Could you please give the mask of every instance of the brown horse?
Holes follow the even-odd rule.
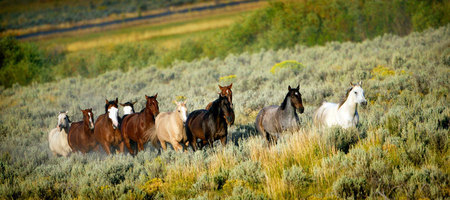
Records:
[[[157,94],[150,97],[145,94],[146,102],[146,106],[141,112],[128,115],[122,120],[121,130],[125,144],[132,155],[134,152],[130,145],[130,139],[138,144],[138,151],[144,150],[144,144],[148,142],[150,138],[151,134],[155,134],[155,118],[159,113],[159,108],[157,99]]]
[[[97,142],[101,145],[108,155],[111,154],[111,146],[118,147],[120,152],[123,152],[124,146],[122,136],[119,129],[118,108],[118,100],[116,97],[115,101],[110,101],[106,100],[105,109],[105,114],[100,115],[97,119],[95,123],[94,136]]]
[[[277,141],[279,134],[284,131],[289,130],[298,129],[299,123],[299,118],[296,112],[297,109],[300,113],[304,112],[301,95],[299,90],[299,86],[296,88],[291,88],[289,85],[288,90],[289,90],[280,106],[273,105],[265,107],[257,114],[255,125],[257,130],[263,137],[267,139],[270,144]]]
[[[231,103],[229,102],[227,97],[219,95],[219,98],[212,102],[211,107],[207,110],[202,109],[191,112],[188,117],[186,121],[186,134],[191,145],[194,151],[197,150],[197,138],[201,139],[203,143],[208,142],[212,148],[213,146],[213,141],[220,139],[222,144],[222,145],[226,145],[227,139],[227,123],[229,126],[232,122],[232,110]]]
[[[83,114],[83,121],[75,122],[71,124],[68,135],[68,141],[69,145],[74,152],[79,151],[83,153],[86,153],[97,147],[97,143],[94,137],[94,125],[93,121],[94,116],[92,112],[92,108],[89,109],[81,110]]]
[[[218,86],[221,91],[219,94],[224,97],[227,97],[229,102],[230,102],[231,106],[232,110],[233,109],[232,94],[232,89],[231,91],[232,86],[232,82],[229,86],[222,86],[218,85]],[[231,123],[232,126],[234,123],[235,118],[234,109],[233,112],[231,114],[232,118]],[[207,110],[211,107],[212,103],[211,101],[206,107],[206,111]]]

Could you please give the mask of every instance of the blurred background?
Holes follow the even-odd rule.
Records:
[[[313,1],[301,0],[297,1],[219,0],[134,0],[130,1],[120,0],[5,0],[0,2],[0,87],[8,88],[14,84],[27,85],[33,82],[42,83],[75,76],[94,77],[111,70],[119,69],[125,71],[134,68],[141,68],[154,65],[160,68],[170,67],[175,60],[190,61],[204,57],[221,59],[231,53],[258,52],[264,49],[279,49],[292,47],[297,44],[310,46],[321,45],[331,41],[361,41],[387,33],[403,36],[412,32],[445,25],[449,22],[449,1],[395,0],[368,1],[364,0],[323,0]]]

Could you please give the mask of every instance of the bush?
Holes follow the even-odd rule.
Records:
[[[327,144],[331,147],[344,152],[345,153],[347,153],[352,145],[356,143],[359,139],[358,129],[345,129],[338,127],[334,127],[327,130],[326,134],[326,138]]]
[[[307,188],[312,181],[312,179],[301,167],[295,166],[290,167],[292,168],[283,171],[283,175],[282,178],[284,183],[289,187],[290,187],[297,189],[303,189]]]
[[[338,197],[343,198],[363,199],[367,198],[367,197],[369,193],[366,180],[363,178],[350,178],[346,176],[343,176],[335,182],[333,184],[333,190]]]
[[[242,180],[247,182],[251,185],[255,187],[259,184],[263,183],[264,179],[265,179],[265,175],[262,171],[260,163],[250,160],[248,161],[242,162],[238,165],[233,168],[230,173],[230,179],[238,180]]]

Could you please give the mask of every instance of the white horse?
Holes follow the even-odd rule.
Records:
[[[187,114],[186,101],[182,102],[176,102],[176,107],[175,111],[171,112],[165,112],[161,113],[157,116],[155,120],[156,132],[152,138],[153,145],[156,145],[158,139],[164,151],[166,149],[166,142],[170,143],[176,151],[184,149],[180,143],[185,143],[187,146],[187,141],[188,141],[185,129],[184,124],[187,118]]]
[[[57,127],[53,129],[50,131],[48,136],[49,142],[49,147],[51,151],[52,151],[54,156],[61,155],[65,157],[67,157],[72,151],[68,143],[68,139],[67,135],[69,131],[69,125],[70,121],[67,115],[68,111],[64,111],[66,112],[60,112],[58,116],[58,120]]]
[[[361,81],[357,84],[350,83],[352,87],[348,88],[346,94],[339,104],[336,103],[324,102],[316,111],[314,115],[314,123],[319,126],[323,126],[330,127],[335,125],[340,126],[343,128],[357,127],[356,126],[359,122],[359,116],[357,110],[357,104],[367,105],[367,102],[364,96],[364,91],[361,87],[362,83]]]

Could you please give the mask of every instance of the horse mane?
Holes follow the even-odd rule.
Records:
[[[219,98],[218,98],[212,102],[212,103],[209,109],[208,108],[208,112],[214,113],[212,114],[214,115],[218,115],[219,113],[219,108],[218,110],[219,106],[218,105],[222,99],[224,99],[227,97],[221,97],[223,96],[219,95]]]
[[[283,111],[285,109],[287,104],[287,100],[289,96],[289,92],[288,92],[285,97],[281,105],[280,106],[280,107]]]
[[[345,95],[343,96],[338,104],[338,108],[339,108],[344,104],[348,97],[350,93],[350,92],[353,88],[354,87],[349,87],[347,90]]]

